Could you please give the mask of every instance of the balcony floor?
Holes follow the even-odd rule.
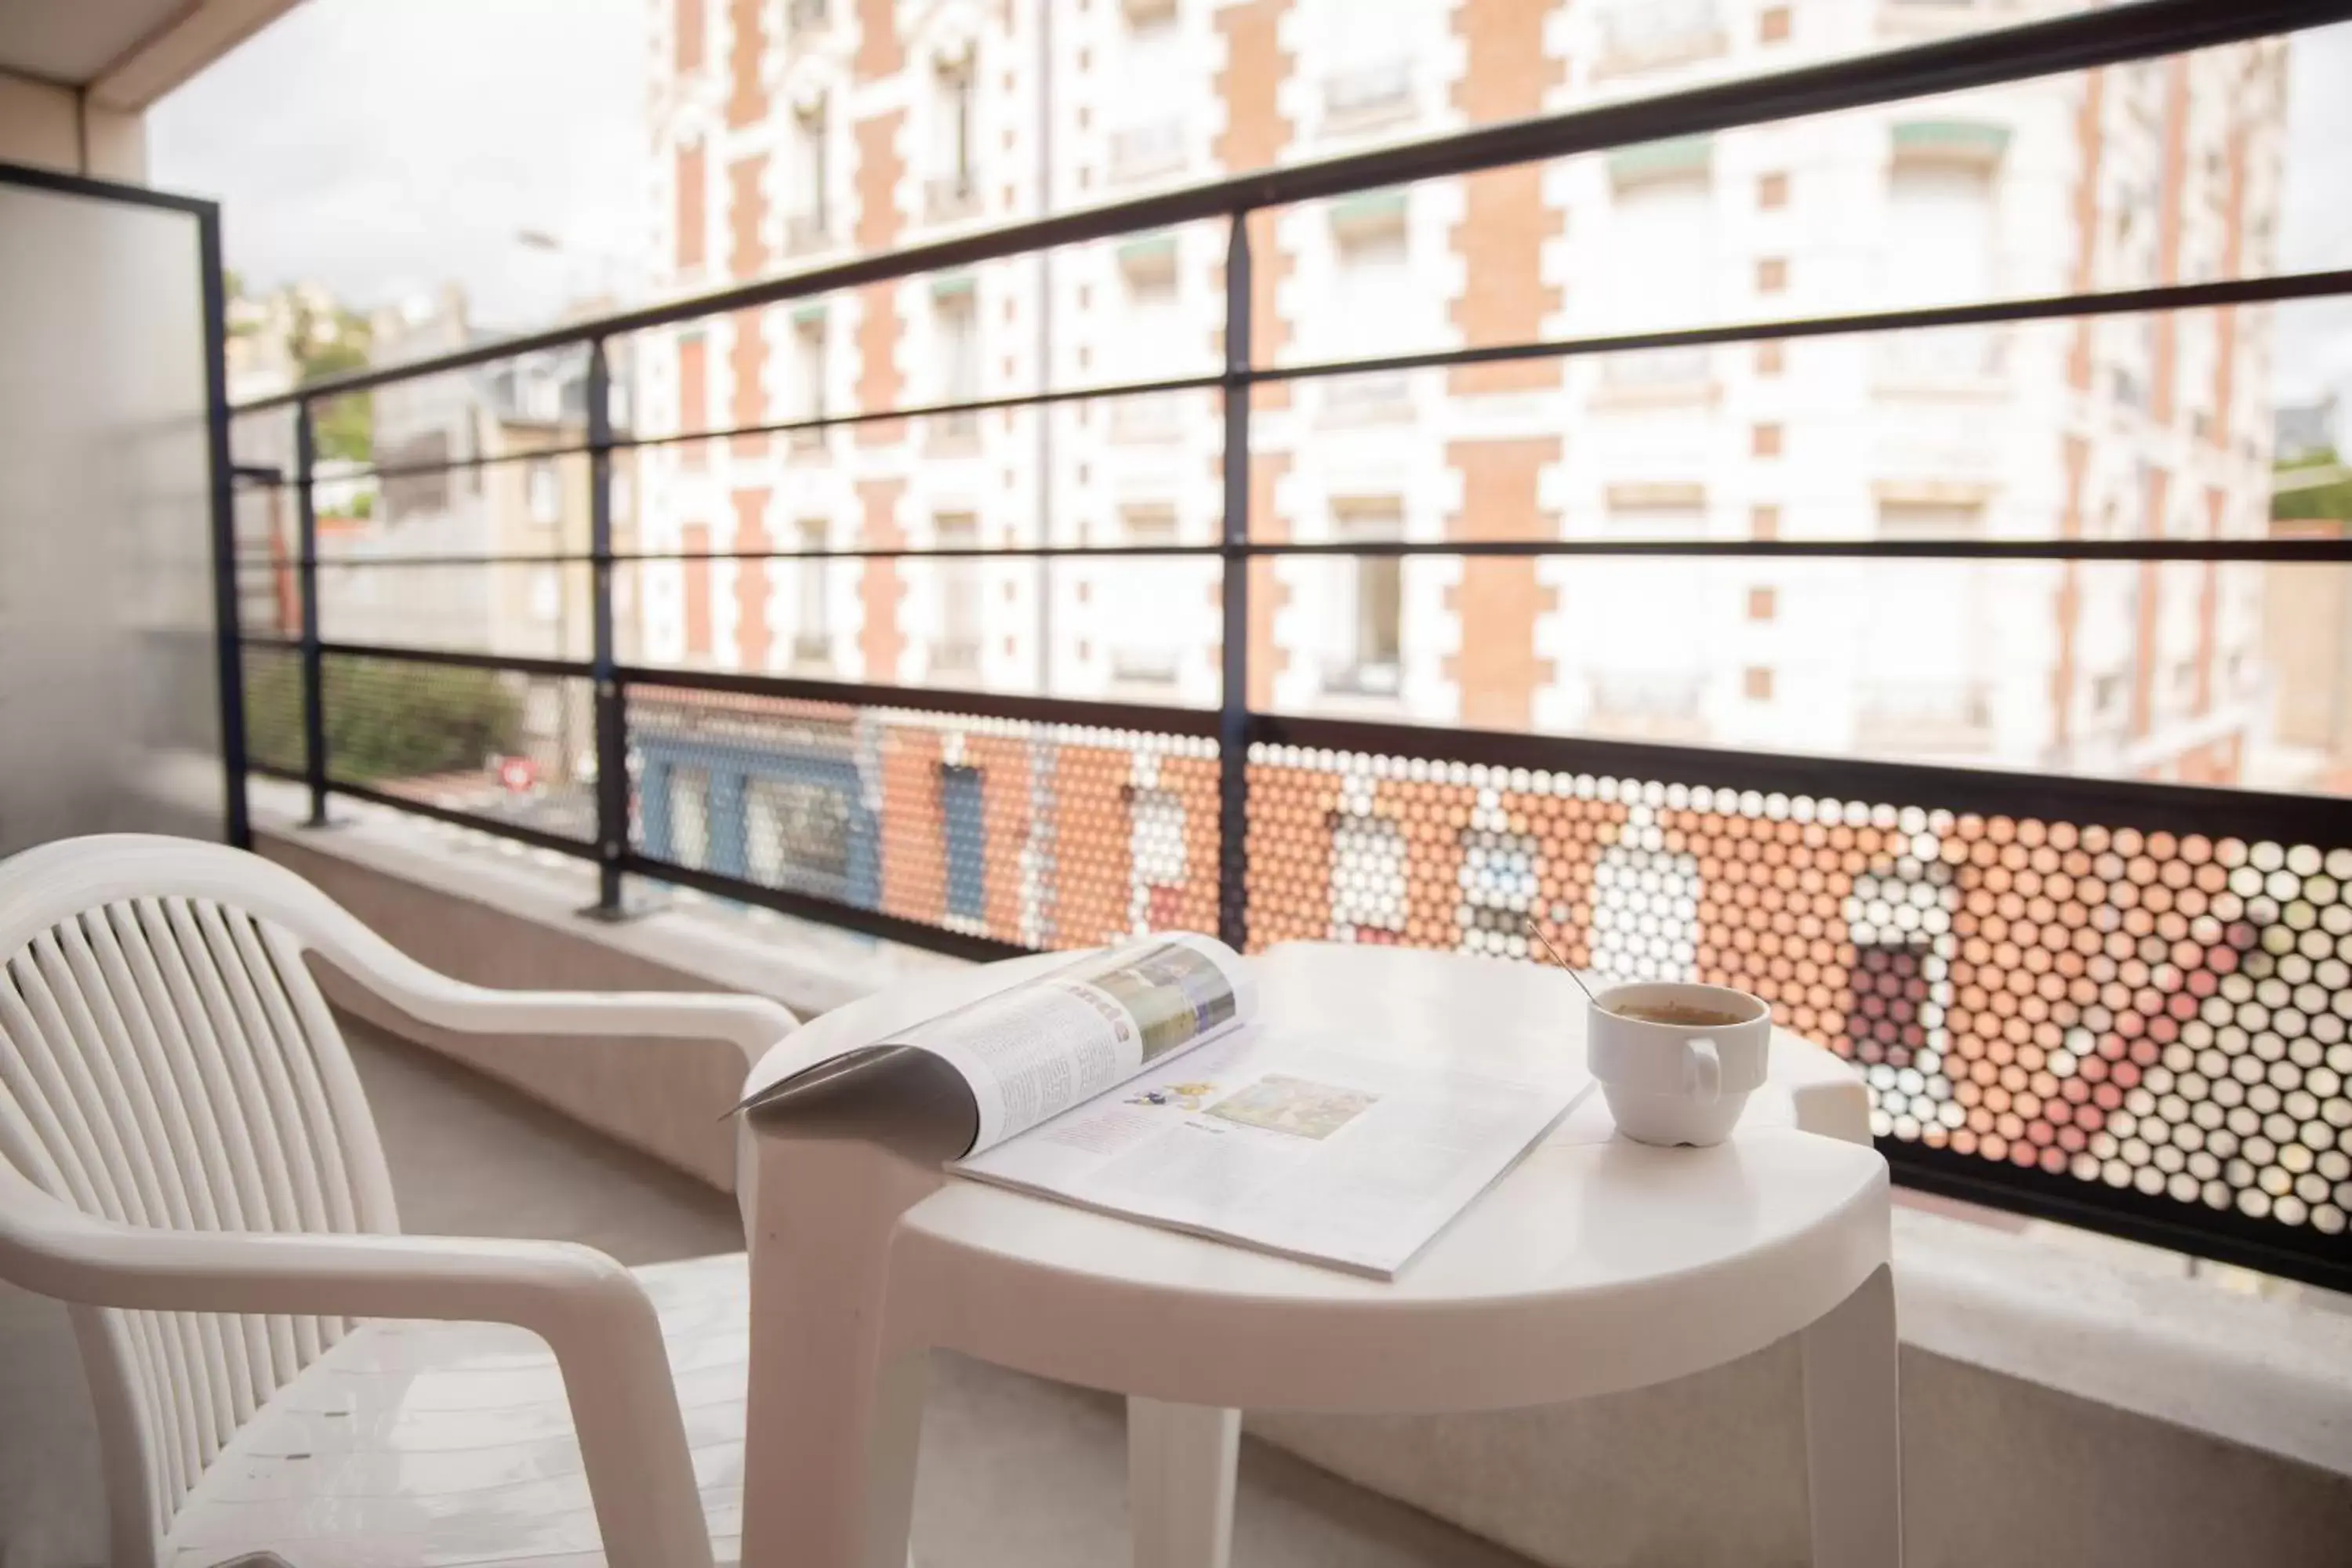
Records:
[[[386,1142],[404,1227],[412,1232],[578,1239],[635,1264],[740,1247],[734,1205],[690,1179],[621,1150],[463,1068],[354,1023],[346,1025]],[[1116,1399],[944,1355],[934,1368],[914,1536],[917,1562],[968,1568],[1089,1568],[1126,1562],[1123,1415]],[[0,1284],[0,1565],[68,1568],[105,1562],[96,1440],[64,1310]],[[1347,1568],[1507,1568],[1525,1560],[1248,1439],[1244,1442],[1234,1556],[1242,1564]]]

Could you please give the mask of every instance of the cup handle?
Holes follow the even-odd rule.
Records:
[[[1704,1103],[1713,1103],[1720,1098],[1721,1063],[1717,1043],[1709,1037],[1687,1041],[1684,1059],[1683,1084],[1685,1095]]]

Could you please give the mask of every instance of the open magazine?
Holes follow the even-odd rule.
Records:
[[[846,1088],[867,1084],[895,1094],[934,1096],[964,1118],[966,1140],[953,1173],[1099,1210],[1384,1279],[1393,1275],[1524,1152],[1591,1085],[1579,1069],[1531,1082],[1406,1058],[1349,1040],[1260,1029],[1247,962],[1211,937],[1174,933],[1087,954],[1061,968],[866,1045],[807,1060],[785,1052],[750,1083],[741,1108],[818,1115]]]

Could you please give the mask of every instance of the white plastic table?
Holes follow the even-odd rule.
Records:
[[[916,1115],[814,1139],[754,1129],[744,1146],[752,1299],[743,1548],[744,1567],[905,1563],[925,1362],[934,1347],[1129,1396],[1130,1519],[1138,1568],[1221,1568],[1228,1555],[1240,1408],[1429,1414],[1558,1403],[1676,1379],[1801,1334],[1814,1563],[1825,1568],[1885,1568],[1901,1561],[1895,1331],[1889,1271],[1889,1177],[1868,1142],[1865,1089],[1835,1057],[1784,1031],[1776,1037],[1772,1074],[1730,1141],[1711,1150],[1654,1149],[1617,1138],[1595,1092],[1391,1283],[1365,1279],[941,1175],[938,1130]],[[1533,965],[1408,950],[1297,943],[1257,958],[1266,1025],[1338,1026],[1384,1046],[1508,1071],[1515,1061],[1582,1051],[1583,1000],[1566,975]],[[860,1043],[1061,961],[1061,955],[1014,960],[908,986],[819,1018],[793,1043]],[[1690,1506],[1707,1507],[1706,1478],[1692,1477]]]

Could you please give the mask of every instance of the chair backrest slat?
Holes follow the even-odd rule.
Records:
[[[380,1141],[344,1040],[303,955],[320,941],[344,954],[368,938],[325,898],[278,867],[220,847],[121,836],[44,847],[0,865],[0,1156],[54,1201],[131,1226],[215,1231],[385,1232],[398,1228]],[[185,1498],[240,1426],[349,1329],[341,1318],[75,1309],[106,1446],[118,1563],[150,1568]]]

